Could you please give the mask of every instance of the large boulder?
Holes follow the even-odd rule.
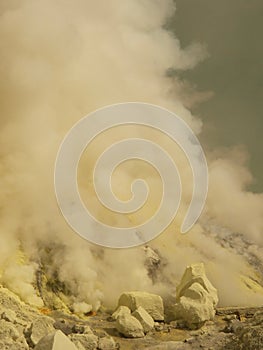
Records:
[[[190,288],[192,284],[197,283],[207,292],[207,296],[211,301],[214,306],[216,306],[218,302],[218,296],[217,291],[215,288],[208,279],[205,272],[204,264],[202,263],[196,263],[198,264],[193,264],[187,267],[184,273],[180,283],[177,287],[176,290],[176,298],[178,302],[182,296],[185,296],[185,292]]]
[[[203,263],[191,265],[187,268],[177,289],[176,299],[177,303],[174,306],[173,311],[174,319],[181,320],[185,326],[191,329],[196,329],[201,327],[206,321],[214,318],[215,314],[215,307],[218,301],[217,291],[212,285],[206,276]]]
[[[183,296],[180,300],[180,302],[175,305],[174,309],[174,313],[177,319],[181,320],[184,325],[188,328],[193,329],[197,329],[204,325],[205,322],[214,318],[215,312],[211,303],[200,302]]]
[[[56,331],[51,333],[43,337],[38,343],[34,349],[35,350],[78,350],[74,344],[68,339],[66,335],[65,335],[59,330]]]
[[[145,309],[140,306],[139,308],[134,311],[132,315],[140,322],[143,327],[144,332],[146,333],[152,330],[154,326],[154,321],[153,319]]]
[[[125,314],[119,317],[118,316],[116,323],[116,327],[119,333],[121,333],[124,337],[131,338],[137,338],[144,337],[144,331],[142,326],[140,322],[133,316],[128,314]]]
[[[127,306],[132,312],[139,308],[140,306],[144,308],[150,315],[155,321],[160,321],[164,320],[164,311],[163,302],[162,298],[158,295],[153,294],[145,292],[135,291],[131,292],[127,292],[122,294],[119,299],[118,304],[119,306],[124,305],[122,306]]]

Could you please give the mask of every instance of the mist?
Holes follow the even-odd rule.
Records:
[[[186,121],[197,135],[202,132],[202,120],[185,107],[202,101],[204,96],[184,85],[176,75],[171,78],[167,72],[192,69],[208,57],[208,49],[197,42],[183,49],[178,38],[164,27],[176,10],[173,0],[121,0],[105,1],[79,0],[72,2],[66,0],[2,1],[0,9],[1,81],[1,110],[0,167],[2,187],[1,193],[0,276],[1,283],[17,293],[25,301],[40,307],[43,303],[35,287],[35,275],[40,266],[44,265],[49,277],[55,275],[71,292],[70,302],[78,311],[90,303],[95,311],[103,304],[113,308],[121,292],[127,290],[144,290],[157,292],[164,296],[173,291],[187,264],[203,261],[210,279],[218,290],[221,305],[262,304],[263,295],[257,274],[242,256],[238,256],[217,243],[210,234],[211,221],[219,227],[226,227],[231,232],[239,232],[256,244],[256,250],[262,245],[263,211],[263,195],[245,191],[252,178],[246,164],[246,150],[240,149],[207,151],[210,179],[210,184],[207,205],[200,220],[187,235],[181,235],[180,227],[191,198],[191,170],[181,151],[163,135],[158,136],[158,141],[174,158],[182,177],[183,195],[180,211],[167,230],[149,245],[158,250],[165,263],[158,280],[153,283],[145,265],[145,253],[143,247],[120,250],[97,247],[82,239],[68,227],[57,205],[53,182],[54,165],[59,146],[66,133],[79,119],[98,108],[119,102],[140,101],[162,106],[174,112]],[[116,171],[113,181],[117,195],[124,198],[129,195],[128,184],[138,176],[145,178],[153,190],[150,200],[141,213],[131,217],[115,215],[106,211],[97,201],[91,181],[93,175],[87,172],[94,164],[101,149],[105,146],[130,134],[146,136],[156,140],[154,132],[135,129],[105,134],[104,138],[91,145],[91,152],[87,149],[80,164],[79,181],[82,196],[89,199],[91,209],[99,219],[116,226],[136,224],[146,219],[155,209],[160,198],[158,174],[144,164],[129,164]],[[253,278],[259,283],[257,292],[244,284],[244,278]]]

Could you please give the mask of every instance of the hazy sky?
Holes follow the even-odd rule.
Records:
[[[195,108],[195,113],[203,117],[205,126],[203,136],[210,145],[223,145],[245,144],[250,154],[250,167],[256,180],[252,190],[263,191],[263,167],[262,163],[263,139],[262,135],[263,127],[263,44],[263,0],[197,0],[176,0],[177,12],[172,24],[183,46],[195,41],[206,44],[210,57],[193,70],[182,74],[182,77],[186,78],[196,85],[199,90],[211,90],[215,93],[211,99]]]

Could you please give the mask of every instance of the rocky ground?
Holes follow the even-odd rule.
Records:
[[[64,344],[63,349],[99,349],[103,350],[118,349],[130,350],[134,349],[153,349],[157,350],[174,349],[235,349],[258,350],[263,348],[263,308],[222,308],[217,310],[214,320],[208,322],[198,330],[181,329],[177,321],[168,322],[162,321],[154,322],[154,328],[143,337],[132,339],[123,337],[117,330],[115,321],[107,311],[99,311],[96,315],[92,314],[80,317],[60,311],[52,311],[44,308],[40,309],[33,308],[25,304],[14,294],[2,286],[0,292],[0,313],[1,317],[0,338],[0,349],[23,350],[29,349],[44,350],[56,350],[61,348],[56,345],[65,338],[71,341]],[[56,342],[52,341],[52,337],[57,337]],[[45,336],[48,341],[43,343]],[[75,347],[71,348],[72,343]]]
[[[18,296],[3,286],[0,286],[0,350],[7,350],[94,350],[98,349],[103,350],[119,349],[130,350],[151,349],[155,350],[190,349],[218,349],[263,350],[263,307],[239,307],[217,308],[217,292],[207,279],[202,264],[196,264],[187,269],[176,292],[176,299],[162,303],[159,296],[145,298],[139,295],[139,302],[134,302],[137,297],[130,292],[126,295],[120,297],[119,304],[123,310],[118,309],[117,313],[101,308],[97,313],[91,312],[80,315],[75,314],[65,305],[54,287],[63,290],[62,286],[58,286],[55,282],[49,286],[44,273],[40,272],[37,276],[37,289],[46,306],[42,308],[38,308],[30,306],[21,301]],[[218,234],[214,234],[214,239],[227,249],[232,250],[237,255],[242,255],[261,277],[263,273],[263,250],[259,248],[239,235],[217,230]],[[146,248],[149,270],[153,275],[160,265],[160,260],[157,254],[149,248]],[[180,316],[177,320],[173,317],[175,312]],[[131,293],[133,299],[128,298]],[[180,317],[184,319],[183,323]]]

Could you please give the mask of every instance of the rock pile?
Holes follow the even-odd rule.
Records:
[[[180,320],[183,324],[183,325],[191,329],[197,329],[204,325],[205,322],[214,318],[215,314],[215,308],[218,302],[217,290],[212,286],[205,273],[204,265],[202,263],[198,264],[194,264],[188,267],[187,268],[176,291],[176,303],[173,309],[174,320]]]
[[[136,291],[132,292],[123,293],[120,297],[118,302],[118,306],[126,306],[133,312],[141,306],[142,307],[148,312],[155,321],[163,321],[164,319],[164,309],[163,302],[162,298],[158,295],[145,292]]]
[[[116,327],[119,333],[128,338],[138,338],[142,337],[154,328],[154,321],[164,321],[164,312],[163,301],[161,297],[157,295],[149,293],[143,292],[135,291],[133,292],[127,292],[122,294],[119,299],[118,306],[117,310],[113,313],[112,317],[116,322]]]
[[[249,319],[244,322],[240,322],[238,319],[234,318],[229,319],[229,324],[224,330],[225,332],[234,334],[233,340],[227,344],[227,349],[250,350],[263,350],[263,311],[258,311]]]
[[[0,286],[0,350],[109,350],[139,348],[137,349],[174,350],[186,350],[203,348],[208,349],[259,350],[263,349],[263,308],[235,308],[218,308],[214,319],[216,305],[218,301],[217,292],[206,277],[203,264],[195,264],[187,268],[177,289],[177,295],[171,301],[174,322],[167,323],[167,314],[170,310],[166,303],[166,314],[164,323],[164,308],[162,298],[158,295],[142,292],[126,292],[120,296],[117,309],[110,318],[105,309],[89,317],[80,317],[71,313],[62,311],[53,311],[46,309],[37,309],[24,303],[13,293],[7,289]],[[204,326],[199,329],[206,322]]]
[[[113,338],[107,334],[103,334],[99,336],[95,334],[89,326],[81,323],[81,319],[75,318],[69,322],[62,318],[56,320],[51,317],[42,314],[36,309],[24,303],[13,293],[7,289],[0,286],[0,350],[29,350],[31,349],[38,350],[112,350],[118,348]]]

